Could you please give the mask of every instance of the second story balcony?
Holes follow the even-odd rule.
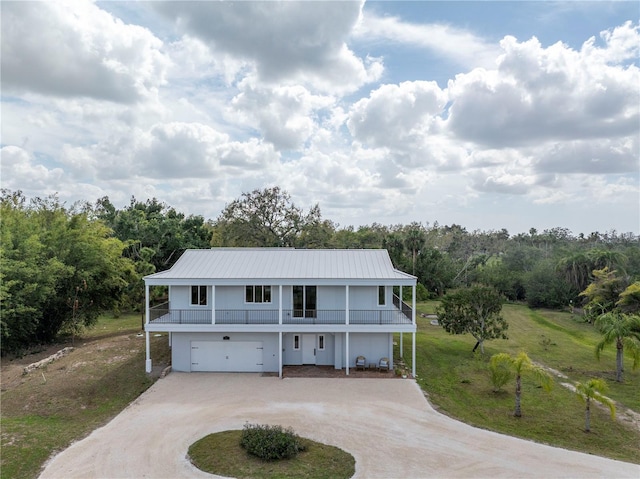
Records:
[[[149,322],[154,325],[167,324],[185,324],[252,325],[276,325],[280,324],[291,325],[344,325],[348,324],[357,325],[412,325],[412,312],[410,307],[403,302],[400,310],[396,305],[391,309],[363,310],[300,310],[282,309],[282,318],[278,309],[259,310],[253,309],[216,309],[215,311],[204,309],[177,309],[171,308],[169,302],[150,308]]]

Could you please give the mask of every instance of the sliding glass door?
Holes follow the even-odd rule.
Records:
[[[295,317],[315,318],[316,316],[317,286],[293,286],[293,312]]]

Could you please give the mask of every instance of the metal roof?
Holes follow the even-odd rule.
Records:
[[[333,282],[342,281],[350,283],[354,281],[395,281],[399,284],[415,284],[415,277],[395,269],[386,250],[382,249],[306,249],[280,248],[211,248],[213,249],[187,250],[169,270],[146,276],[145,281],[150,284],[164,284],[181,283],[185,280],[207,280],[212,283],[232,283],[238,281],[270,280],[280,284],[284,280]]]

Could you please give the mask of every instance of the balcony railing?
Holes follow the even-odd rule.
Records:
[[[201,309],[170,309],[168,302],[150,309],[150,322],[154,324],[213,324],[211,310]],[[320,325],[333,324],[346,324],[346,310],[282,310],[282,324]],[[224,310],[215,310],[215,324],[251,324],[255,325],[268,324],[279,324],[279,311],[274,309],[266,310]],[[411,314],[397,309],[379,309],[377,310],[349,310],[349,324],[370,325],[411,324]]]

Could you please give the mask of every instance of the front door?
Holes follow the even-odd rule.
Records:
[[[316,364],[316,334],[302,334],[302,364]]]

